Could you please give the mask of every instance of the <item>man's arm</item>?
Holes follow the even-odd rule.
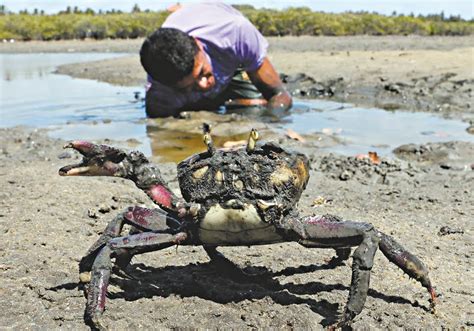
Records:
[[[290,94],[286,90],[276,71],[267,56],[265,57],[261,66],[256,70],[251,72],[247,72],[252,82],[262,94],[268,102],[267,107],[270,110],[279,112],[288,110],[292,105],[292,99]]]
[[[184,97],[179,95],[171,88],[155,81],[151,81],[147,87],[145,103],[145,106],[147,117],[152,118],[159,118],[172,116],[177,117],[182,110],[185,101]]]
[[[160,118],[172,116],[175,117],[179,114],[179,110],[174,108],[169,107],[167,108],[160,104],[159,99],[153,92],[147,91],[146,94],[145,107],[146,113],[148,118]]]

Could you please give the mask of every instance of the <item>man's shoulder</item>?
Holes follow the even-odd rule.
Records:
[[[171,24],[175,21],[180,21],[184,19],[195,21],[203,20],[203,19],[212,21],[213,19],[217,19],[222,20],[223,18],[230,17],[235,20],[239,20],[244,17],[240,12],[230,5],[220,2],[203,2],[199,3],[195,3],[185,4],[178,10],[173,13],[165,20],[164,25]]]

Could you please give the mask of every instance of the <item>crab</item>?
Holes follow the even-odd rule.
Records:
[[[340,262],[349,258],[352,247],[356,247],[352,255],[352,276],[348,300],[340,319],[332,327],[348,326],[362,310],[368,293],[370,274],[375,254],[378,249],[393,263],[428,290],[433,309],[436,299],[436,294],[429,278],[427,268],[417,257],[409,252],[392,237],[377,230],[369,223],[348,221],[333,215],[314,215],[300,216],[296,206],[309,180],[309,160],[304,154],[289,151],[272,142],[257,143],[260,134],[255,130],[251,130],[246,147],[226,149],[216,149],[213,143],[209,126],[205,124],[203,138],[208,150],[188,157],[177,165],[177,174],[182,197],[176,195],[161,176],[158,166],[152,163],[140,152],[134,151],[128,152],[105,145],[99,145],[84,141],[72,141],[64,147],[71,148],[84,155],[81,163],[62,167],[58,173],[63,176],[115,176],[131,180],[157,204],[158,208],[130,207],[114,218],[79,263],[80,281],[88,284],[85,322],[93,328],[103,328],[101,317],[105,308],[106,293],[113,266],[125,271],[134,255],[163,249],[176,245],[202,245],[212,261],[224,266],[230,262],[216,248],[220,246],[244,246],[290,242],[296,242],[307,248],[333,248],[337,252],[334,261]],[[122,234],[125,223],[131,225],[133,229],[127,234]]]

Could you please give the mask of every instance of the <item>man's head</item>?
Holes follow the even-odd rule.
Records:
[[[200,91],[206,91],[213,87],[215,83],[212,73],[212,68],[203,51],[201,43],[196,39],[177,29],[171,28],[159,28],[143,42],[140,52],[140,58],[142,65],[147,73],[155,80],[165,85],[185,91],[197,90]]]

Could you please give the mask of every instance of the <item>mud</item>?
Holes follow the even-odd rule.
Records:
[[[353,85],[342,77],[325,81],[318,81],[311,77],[300,73],[290,76],[283,74],[282,78],[291,94],[296,97],[313,99],[318,98],[325,98],[389,110],[400,110],[423,111],[460,116],[466,120],[472,122],[473,95],[474,79],[461,79],[456,73],[449,73],[412,78],[403,82],[380,76],[380,82],[375,82],[370,86]],[[466,131],[472,132],[472,124]],[[469,115],[462,113],[470,113]]]
[[[310,181],[297,207],[306,215],[330,213],[352,220],[366,221],[396,238],[426,263],[439,296],[437,314],[430,313],[427,291],[377,253],[372,274],[371,288],[364,310],[354,323],[356,329],[379,328],[446,328],[457,329],[473,327],[474,284],[470,272],[472,268],[474,199],[473,195],[472,144],[453,142],[446,144],[402,148],[409,155],[417,155],[416,150],[441,151],[449,147],[451,167],[442,166],[447,158],[425,158],[382,159],[378,166],[367,159],[324,154],[312,143],[311,148],[300,147],[311,159]],[[147,197],[130,182],[112,178],[63,178],[56,173],[59,168],[76,160],[78,155],[62,150],[63,141],[48,138],[45,131],[15,128],[1,129],[0,174],[2,181],[0,223],[3,243],[1,248],[0,329],[63,329],[86,330],[83,318],[85,299],[78,285],[78,262],[115,214],[131,205],[152,206]],[[221,252],[254,277],[241,278],[221,273],[212,266],[201,247],[178,247],[133,258],[132,279],[114,275],[104,319],[110,329],[208,328],[235,328],[320,329],[334,322],[346,303],[350,282],[350,261],[336,268],[327,267],[327,262],[334,254],[333,250],[307,249],[294,243],[263,246],[219,248]],[[174,164],[161,164],[164,177],[177,193],[178,189]],[[282,137],[282,144],[295,147],[295,141]],[[124,142],[102,141],[110,144],[126,146]]]
[[[231,115],[224,120],[208,113],[194,113],[189,117],[176,120],[165,119],[154,123],[155,134],[178,127],[197,135],[195,122],[207,117],[214,125],[215,133],[258,127],[264,140],[271,139],[304,153],[310,158],[310,181],[297,206],[303,215],[332,213],[346,219],[369,222],[382,231],[393,236],[426,264],[439,297],[436,313],[430,313],[427,291],[387,261],[380,252],[376,254],[369,294],[364,310],[354,321],[355,329],[471,329],[474,325],[473,234],[474,196],[474,147],[472,143],[458,142],[399,146],[392,157],[381,158],[379,165],[364,156],[350,157],[325,153],[321,149],[339,142],[325,135],[307,135],[305,144],[265,125],[252,123],[238,115]],[[55,330],[63,329],[86,330],[83,318],[85,299],[78,285],[78,262],[116,213],[132,205],[153,206],[147,197],[130,182],[113,178],[65,178],[57,175],[58,168],[80,159],[77,154],[61,149],[65,142],[49,138],[46,131],[18,127],[0,130],[0,230],[2,241],[0,249],[0,329]],[[276,245],[220,248],[221,252],[253,277],[241,278],[215,270],[201,247],[177,247],[133,258],[132,279],[113,275],[104,321],[112,329],[218,328],[227,329],[321,329],[336,321],[347,300],[351,271],[350,261],[332,269],[326,264],[334,255],[334,250],[306,249],[294,242]],[[270,57],[279,71],[296,78],[293,93],[311,87],[324,96],[390,109],[428,111],[458,118],[474,123],[472,104],[472,37],[458,38],[383,37],[317,38],[270,38]],[[137,55],[59,68],[61,73],[133,86],[143,84],[144,78]],[[0,52],[111,52],[137,53],[141,40],[0,44]],[[175,192],[179,193],[174,163],[160,163],[163,175]],[[131,149],[137,143],[132,140],[123,142],[109,139],[98,142]]]

